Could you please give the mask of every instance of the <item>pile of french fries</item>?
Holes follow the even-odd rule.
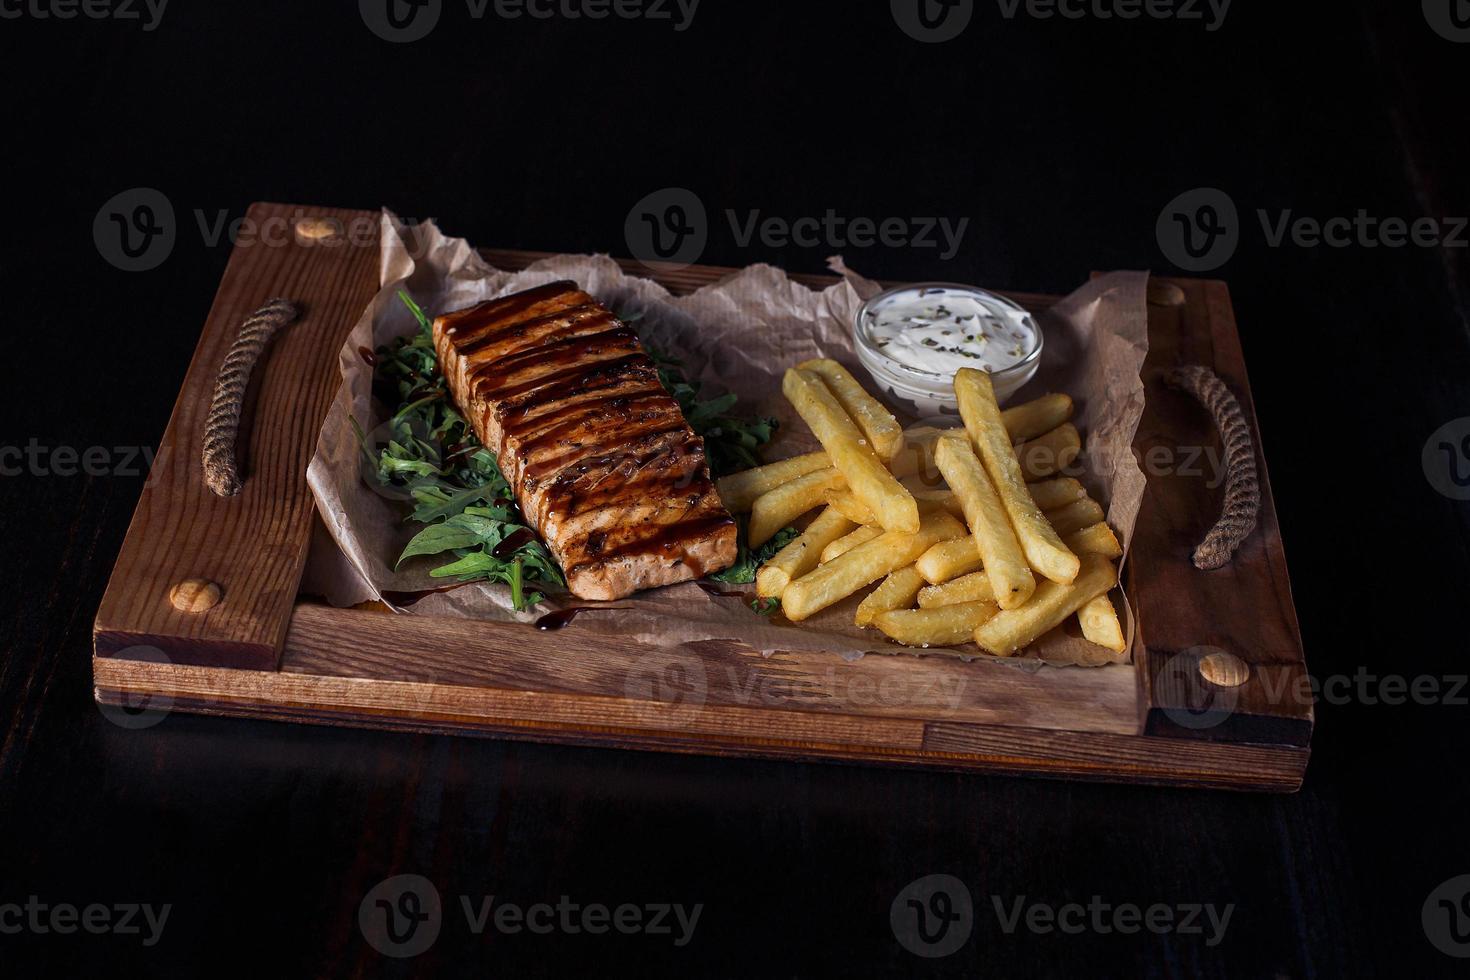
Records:
[[[1054,393],[1002,412],[986,372],[962,368],[953,381],[964,428],[906,430],[836,361],[812,359],[786,371],[782,391],[822,445],[822,450],[727,476],[718,481],[718,492],[731,513],[749,513],[748,543],[755,548],[809,512],[822,508],[801,534],[758,569],[758,596],[779,599],[784,615],[797,622],[876,584],[856,608],[856,622],[912,647],[952,647],[971,641],[991,655],[1012,656],[1075,614],[1085,639],[1120,654],[1126,649],[1123,631],[1109,594],[1118,582],[1114,563],[1123,552],[1100,507],[1076,480],[1060,474],[1082,450],[1070,397]]]

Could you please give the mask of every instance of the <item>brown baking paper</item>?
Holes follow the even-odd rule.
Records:
[[[432,315],[557,279],[571,279],[622,315],[642,314],[637,326],[648,343],[683,360],[686,376],[704,383],[703,398],[733,390],[741,398],[737,412],[779,417],[782,429],[763,455],[767,462],[816,448],[816,442],[780,394],[785,368],[806,358],[827,357],[843,362],[864,382],[868,378],[855,356],[850,326],[854,312],[878,287],[832,260],[844,281],[818,292],[794,282],[780,269],[757,264],[690,295],[676,297],[650,280],[625,275],[607,256],[555,256],[516,273],[490,268],[464,240],[444,237],[432,224],[408,228],[384,211],[380,274],[381,289],[351,332],[338,358],[343,382],[326,418],[308,476],[326,532],[315,539],[303,588],[341,606],[379,599],[403,613],[530,622],[549,611],[571,605],[600,607],[580,615],[576,626],[661,647],[712,639],[738,640],[765,654],[779,650],[828,651],[849,659],[868,653],[914,653],[852,623],[858,595],[798,624],[753,612],[745,598],[713,597],[692,582],[651,590],[615,602],[597,605],[548,589],[549,601],[518,615],[511,607],[508,587],[477,582],[450,588],[427,572],[450,559],[443,556],[416,558],[396,572],[392,565],[417,526],[404,523],[407,504],[363,480],[362,457],[351,419],[359,421],[371,441],[383,414],[371,396],[372,368],[361,354],[418,329],[396,294],[403,288]],[[1145,273],[1119,272],[1096,278],[1048,309],[1033,311],[1044,333],[1045,347],[1037,377],[1011,400],[1015,403],[1051,390],[1072,394],[1086,450],[1077,475],[1107,510],[1108,520],[1127,549],[1143,495],[1144,478],[1130,447],[1144,405],[1140,371],[1146,351]],[[1074,623],[1055,630],[1024,652],[1051,663],[1093,665],[1127,658],[1081,640]],[[972,646],[922,653],[981,656]],[[1130,643],[1134,626],[1125,602],[1120,605]],[[896,410],[903,424],[918,421]]]

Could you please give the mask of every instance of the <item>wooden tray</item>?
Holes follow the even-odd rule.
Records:
[[[368,609],[335,609],[297,596],[315,518],[305,474],[323,417],[339,383],[336,358],[345,336],[377,290],[378,250],[373,236],[310,237],[299,231],[290,242],[239,244],[230,260],[97,616],[93,665],[96,698],[106,705],[136,705],[145,698],[181,711],[305,722],[482,735],[675,752],[869,762],[1127,781],[1281,791],[1298,788],[1309,756],[1311,701],[1292,696],[1305,678],[1305,666],[1274,506],[1262,461],[1263,504],[1258,527],[1228,568],[1206,573],[1190,565],[1190,550],[1217,514],[1219,497],[1198,475],[1151,476],[1124,580],[1138,619],[1132,663],[1094,669],[1049,667],[1028,663],[871,656],[854,663],[821,653],[761,655],[734,642],[708,642],[672,649],[617,645],[576,626],[545,634],[526,626],[402,616]],[[1163,371],[1180,362],[1210,365],[1236,392],[1255,426],[1249,386],[1226,286],[1218,281],[1154,280],[1150,288],[1147,406],[1134,448],[1219,446],[1205,412],[1158,381]],[[278,294],[301,302],[305,316],[278,337],[255,373],[240,441],[247,479],[239,496],[219,499],[203,487],[198,447],[213,380],[241,319]],[[376,227],[373,213],[258,203],[248,215],[263,227],[320,218],[354,229]],[[224,599],[204,614],[179,612],[169,600],[172,586],[192,577],[216,582]],[[1209,649],[1235,656],[1250,672],[1243,685],[1224,689],[1204,680],[1198,663]],[[624,261],[680,294],[735,271],[711,266],[655,271]],[[496,267],[522,268],[539,253],[485,250]],[[1026,306],[1046,306],[1050,297],[1015,295]],[[818,288],[832,277],[793,276]]]

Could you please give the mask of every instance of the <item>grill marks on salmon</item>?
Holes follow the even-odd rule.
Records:
[[[529,523],[536,528],[565,572],[571,592],[584,599],[615,599],[645,588],[694,579],[729,566],[736,557],[736,527],[711,483],[702,440],[691,430],[634,333],[601,304],[571,282],[561,280],[438,317],[432,326],[436,351],[455,401],[482,442],[493,451]]]

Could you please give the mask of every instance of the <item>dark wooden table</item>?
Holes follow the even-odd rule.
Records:
[[[685,32],[656,20],[476,20],[454,3],[429,39],[395,46],[375,39],[351,5],[170,6],[154,31],[132,21],[22,17],[0,27],[10,233],[0,248],[5,301],[0,588],[0,967],[3,975],[563,975],[576,969],[682,975],[1292,976],[1449,975],[1462,965],[1435,947],[1420,915],[1438,885],[1468,872],[1464,630],[1467,506],[1437,492],[1420,458],[1431,432],[1470,413],[1466,248],[1270,245],[1257,216],[1455,218],[1470,212],[1464,79],[1470,47],[1437,37],[1416,4],[1365,0],[1318,13],[1239,3],[1216,32],[1182,21],[1041,20],[981,3],[961,39],[922,46],[899,32],[885,5],[810,4],[765,10],[709,0]],[[1175,194],[1210,185],[1228,191],[1243,217],[1240,249],[1216,274],[1232,283],[1312,672],[1327,684],[1304,790],[1273,797],[629,753],[172,716],[139,731],[103,714],[90,699],[90,623],[144,478],[139,450],[156,444],[229,249],[213,231],[257,198],[392,207],[478,241],[537,249],[626,251],[623,218],[642,195],[670,185],[695,189],[712,216],[704,263],[818,270],[831,252],[876,277],[962,279],[1027,291],[1068,291],[1093,268],[1172,267],[1155,238],[1155,218]],[[823,216],[969,217],[959,250],[740,242],[725,215]],[[475,933],[463,909],[506,904],[701,905],[693,935],[575,931]],[[159,188],[174,207],[178,239],[166,260],[147,272],[122,272],[97,250],[91,224],[105,200],[133,187]],[[1028,906],[1234,906],[1225,933],[1100,931],[1007,931],[1004,915]],[[387,959],[363,936],[358,912],[380,881],[397,874],[425,875],[444,902],[438,942],[414,959]],[[969,941],[945,958],[920,959],[895,937],[889,907],[910,882],[937,873],[959,878],[975,903]],[[62,931],[67,907],[169,906],[161,932]],[[1399,703],[1396,677],[1439,692]],[[1430,901],[1430,931],[1444,943],[1450,915]]]

